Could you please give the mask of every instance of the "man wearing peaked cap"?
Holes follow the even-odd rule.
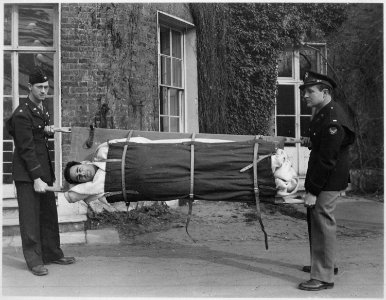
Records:
[[[336,224],[334,213],[337,199],[340,195],[341,191],[345,190],[348,184],[349,170],[348,150],[350,145],[354,142],[355,134],[352,125],[342,107],[332,99],[332,90],[336,87],[336,83],[330,78],[325,75],[309,71],[304,74],[303,83],[299,88],[303,91],[303,99],[314,111],[309,130],[309,149],[311,150],[306,177],[304,202],[307,209],[307,218],[311,257],[311,266],[303,266],[303,271],[310,272],[310,280],[299,284],[299,290],[316,291],[333,288],[334,284],[334,274],[339,273],[336,266]]]
[[[30,91],[28,98],[20,99],[20,104],[6,123],[7,129],[14,139],[15,148],[13,156],[12,173],[16,188],[19,211],[19,221],[23,253],[28,267],[34,275],[42,276],[48,274],[48,270],[43,266],[48,263],[69,264],[76,260],[71,257],[65,257],[60,247],[60,240],[55,193],[46,191],[46,187],[53,184],[55,177],[50,159],[48,145],[48,135],[53,134],[46,129],[50,127],[49,113],[43,105],[49,89],[48,76],[39,68],[30,73],[28,87]]]

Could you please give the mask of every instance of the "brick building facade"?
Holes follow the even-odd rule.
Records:
[[[196,40],[195,28],[188,4],[183,3],[22,3],[3,3],[0,7],[4,16],[4,62],[3,119],[7,119],[20,102],[28,95],[28,73],[36,66],[42,67],[49,76],[50,91],[45,104],[51,115],[51,123],[56,127],[78,126],[85,127],[91,125],[104,128],[129,129],[174,132],[198,132]],[[3,199],[9,203],[3,206],[13,209],[4,225],[9,228],[18,226],[17,207],[11,174],[13,142],[8,133],[4,131],[3,146]],[[58,212],[63,231],[82,229],[86,211],[83,205],[67,203],[62,194],[58,192]],[[58,184],[63,184],[62,171],[64,164],[70,160],[71,134],[56,133],[54,139],[49,141],[50,149]],[[73,225],[64,230],[64,223]]]

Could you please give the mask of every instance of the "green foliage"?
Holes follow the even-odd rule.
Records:
[[[333,4],[248,3],[232,4],[208,3],[195,3],[190,6],[197,30],[197,54],[199,79],[198,83],[199,93],[199,113],[200,131],[211,133],[244,134],[259,134],[270,135],[276,92],[277,70],[277,61],[280,51],[289,46],[294,47],[298,46],[304,39],[322,38],[327,34],[333,32],[345,18],[345,5]]]
[[[349,9],[347,20],[337,33],[329,38],[329,59],[339,85],[336,97],[348,107],[354,117],[357,136],[355,145],[351,154],[353,168],[359,169],[364,177],[369,178],[369,172],[383,175],[384,158],[383,106],[384,108],[383,86],[383,4],[376,4],[352,4]],[[378,187],[383,187],[383,176],[379,176],[373,181],[379,181]]]

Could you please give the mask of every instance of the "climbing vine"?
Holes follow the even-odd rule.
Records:
[[[280,51],[289,46],[296,47],[306,39],[321,39],[338,28],[345,18],[346,5],[336,4],[246,3],[234,4],[207,3],[194,3],[190,6],[197,30],[197,53],[199,80],[199,119],[200,131],[215,133],[246,134],[271,134],[270,130],[271,126],[276,93],[277,69],[277,61]]]

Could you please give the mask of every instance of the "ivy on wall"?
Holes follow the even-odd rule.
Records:
[[[190,6],[197,31],[197,45],[199,104],[199,121],[200,131],[211,133],[244,134],[259,134],[270,135],[276,92],[277,70],[277,61],[280,51],[289,46],[296,47],[304,40],[323,40],[325,36],[338,28],[345,19],[346,4],[336,4],[247,3],[233,4],[208,3],[192,3]]]

